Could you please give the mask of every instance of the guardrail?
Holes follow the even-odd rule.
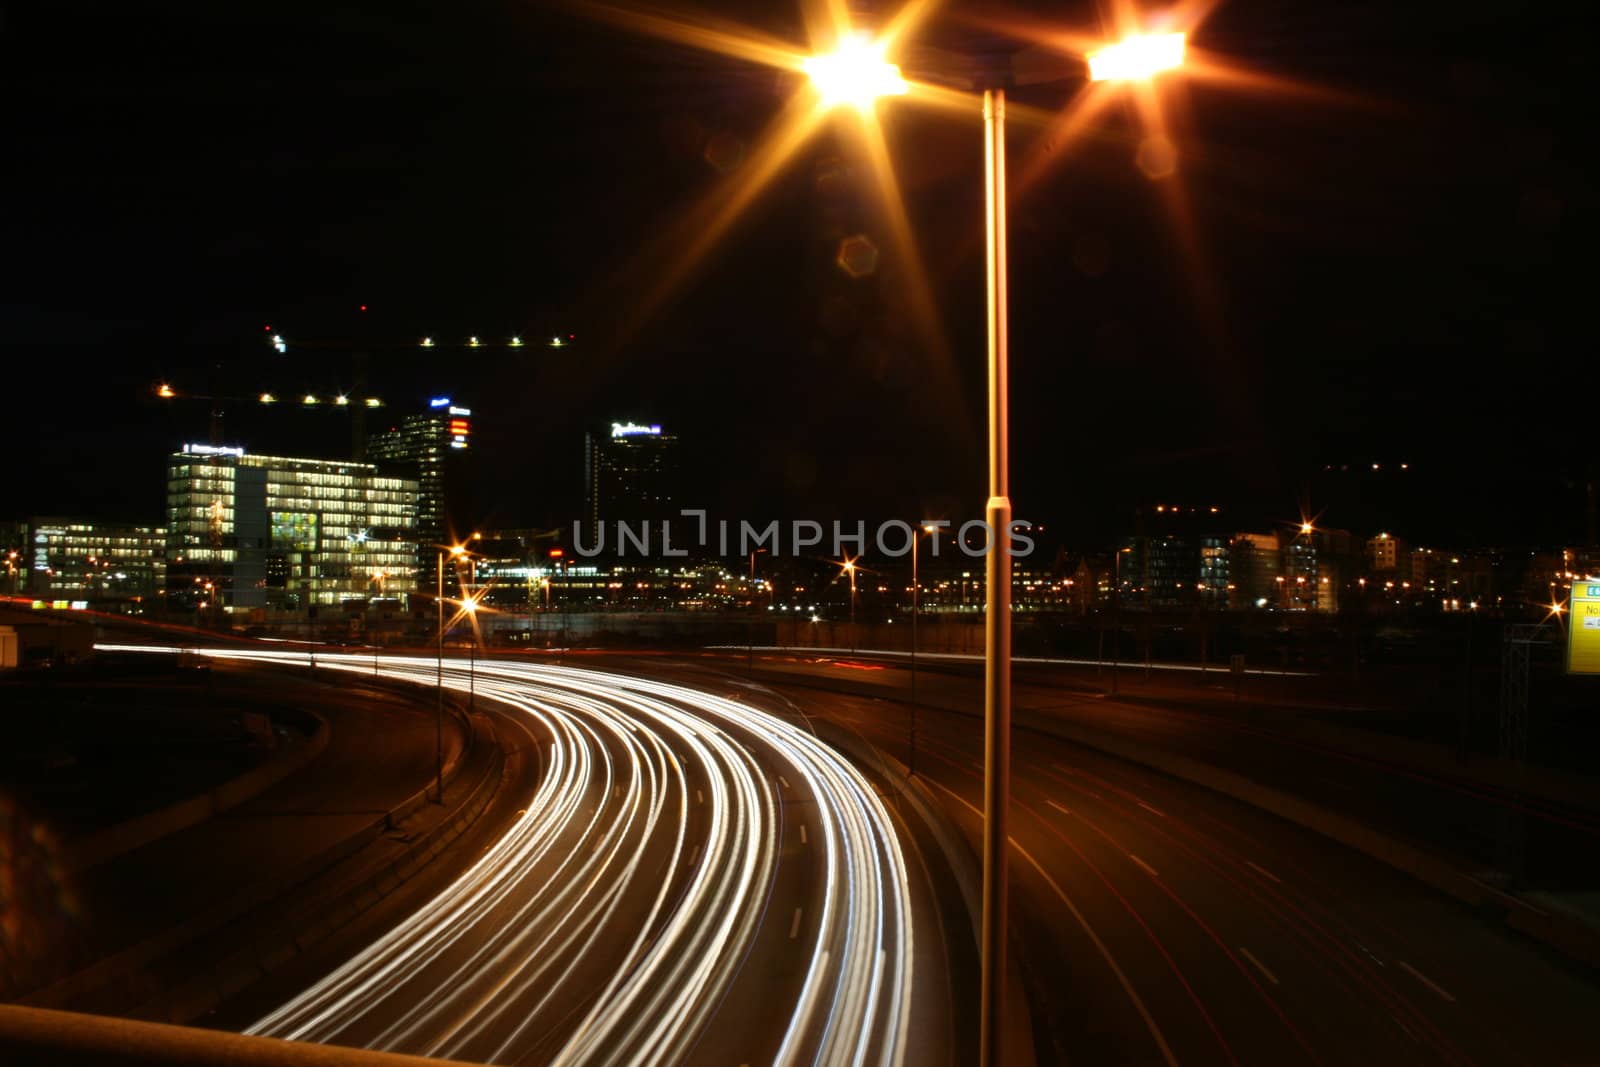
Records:
[[[443,1067],[459,1062],[298,1042],[13,1005],[0,1005],[0,1062],[11,1064],[93,1064],[99,1067]]]

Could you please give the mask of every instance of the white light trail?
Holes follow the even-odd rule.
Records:
[[[475,669],[477,693],[520,710],[534,733],[550,740],[539,781],[506,834],[431,902],[328,976],[249,1028],[252,1033],[498,1063],[659,1065],[687,1058],[740,978],[761,980],[744,968],[765,925],[787,946],[791,907],[770,908],[777,890],[783,792],[814,804],[815,843],[798,862],[822,864],[819,895],[805,898],[809,959],[795,999],[773,1034],[757,1034],[750,1019],[738,1020],[760,1054],[776,1040],[775,1064],[904,1066],[913,980],[913,932],[907,867],[891,819],[868,781],[848,761],[800,727],[751,706],[676,684],[545,664],[479,661]],[[322,653],[316,666],[434,684],[434,659]],[[213,650],[101,645],[111,651],[185,652],[230,659],[306,664],[308,654],[284,650]],[[468,670],[447,663],[444,684],[465,691]]]

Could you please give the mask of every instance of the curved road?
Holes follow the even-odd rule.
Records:
[[[446,665],[444,684],[508,704],[543,764],[537,787],[510,830],[429,904],[339,968],[249,1029],[259,1034],[497,1063],[653,1064],[682,1062],[889,1065],[928,1061],[911,1035],[915,942],[909,868],[890,816],[865,777],[802,727],[744,703],[683,686],[559,666],[491,661]],[[429,658],[385,657],[380,666],[386,676],[433,684],[436,664]],[[301,664],[304,652],[204,650],[201,655]],[[372,674],[373,657],[318,654],[317,667]]]

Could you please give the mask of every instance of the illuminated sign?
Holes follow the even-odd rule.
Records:
[[[611,427],[611,434],[612,438],[643,435],[658,435],[662,433],[661,425],[641,425],[633,423],[618,423],[614,422]]]
[[[1600,577],[1576,580],[1572,586],[1568,627],[1567,672],[1571,674],[1600,674]]]
[[[184,454],[203,455],[223,455],[241,457],[245,454],[245,449],[241,446],[215,446],[199,444],[184,444],[182,450]]]
[[[451,398],[447,397],[437,397],[430,399],[429,403],[431,408],[448,407],[451,403]]]
[[[470,409],[457,406],[450,406],[448,409],[448,414],[454,416],[470,416],[472,413]]]

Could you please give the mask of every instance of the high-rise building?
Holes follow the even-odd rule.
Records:
[[[679,502],[677,439],[658,425],[613,421],[608,429],[586,433],[585,445],[586,518],[590,531],[596,531],[601,523],[656,521],[672,516]],[[592,532],[584,536],[592,544]]]
[[[457,528],[466,510],[466,461],[471,449],[472,409],[455,404],[449,396],[430,399],[428,411],[405,416],[399,423],[373,434],[368,443],[367,459],[380,465],[383,471],[415,479],[419,487],[416,529],[417,555],[413,568],[418,584],[427,587],[433,585],[438,548],[466,532],[464,526]]]
[[[231,608],[275,606],[295,607],[406,593],[414,588],[418,487],[417,480],[380,475],[374,464],[252,455],[240,448],[188,445],[168,458],[168,598]]]
[[[28,521],[25,536],[26,547],[18,562],[30,572],[26,589],[39,599],[96,600],[131,600],[155,595],[166,584],[165,529],[161,526],[107,522],[82,518],[36,517]],[[18,574],[9,573],[7,591]]]

